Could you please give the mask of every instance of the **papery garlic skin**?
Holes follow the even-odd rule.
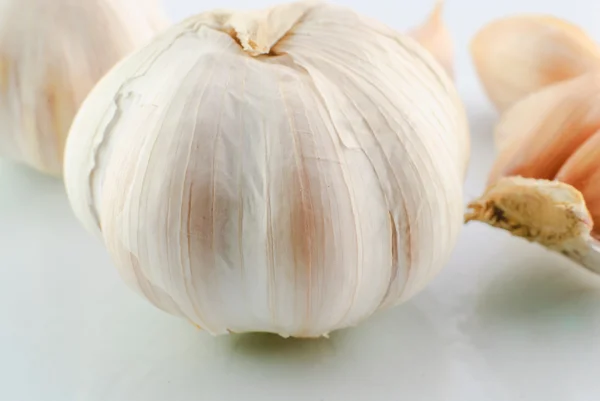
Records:
[[[580,191],[585,200],[586,206],[589,211],[595,225],[594,235],[600,238],[600,129],[590,137],[575,151],[571,155],[567,161],[562,166],[558,173],[556,174],[555,179],[571,185]]]
[[[517,102],[502,115],[495,130],[495,135],[499,150],[498,156],[494,163],[489,176],[490,183],[503,176],[516,175],[548,179],[553,179],[567,159],[591,136],[600,129],[600,72],[595,72],[546,87]]]
[[[159,308],[185,318],[214,335],[232,332],[273,332],[283,336],[316,337],[360,322],[379,309],[400,303],[421,290],[446,262],[462,225],[462,184],[468,160],[469,142],[466,115],[453,84],[434,57],[414,41],[348,9],[321,3],[300,2],[281,5],[264,11],[244,13],[217,11],[192,17],[165,32],[114,68],[87,97],[73,124],[66,147],[65,182],[73,210],[86,227],[102,237],[124,280]]]
[[[595,41],[579,27],[565,20],[547,15],[529,15],[525,14],[497,19],[484,26],[475,36],[471,43],[471,53],[475,67],[488,96],[500,111],[504,111],[517,101],[549,85],[570,79],[585,73],[600,69],[600,49]]]
[[[423,46],[439,61],[451,78],[455,78],[454,65],[454,46],[451,35],[444,21],[443,16],[444,0],[437,0],[436,5],[424,23],[409,31],[408,35],[415,39]]]
[[[139,46],[145,43],[159,31],[167,26],[167,21],[156,0],[1,0],[0,8],[0,155],[27,164],[40,171],[52,175],[61,175],[65,140],[73,118],[80,104],[98,80],[117,62]]]

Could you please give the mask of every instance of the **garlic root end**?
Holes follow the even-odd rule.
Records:
[[[591,236],[592,220],[581,193],[570,185],[556,181],[511,176],[503,178],[488,187],[482,196],[468,205],[469,210],[465,215],[465,223],[472,221],[479,221],[508,231],[513,235],[538,243],[549,249],[562,254],[590,270],[600,274],[600,243]]]

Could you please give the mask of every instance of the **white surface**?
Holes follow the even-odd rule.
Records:
[[[600,280],[560,257],[498,231],[476,224],[466,226],[452,259],[441,274],[426,290],[405,305],[373,317],[357,328],[334,333],[329,340],[297,341],[262,335],[250,335],[213,338],[147,304],[122,284],[102,245],[81,228],[70,211],[61,183],[6,162],[0,164],[0,401],[62,401],[66,400],[121,401],[251,401],[255,400],[352,401],[406,400],[411,401],[598,401],[600,393]],[[575,21],[600,39],[600,1],[507,0],[503,2],[476,0],[447,0],[446,17],[456,39],[458,84],[470,114],[473,148],[470,173],[466,185],[467,199],[476,196],[482,189],[493,155],[491,128],[496,116],[474,75],[467,51],[468,41],[478,27],[494,17],[525,11],[549,12]],[[432,1],[345,0],[348,4],[401,30],[420,22],[431,6]],[[176,20],[203,8],[213,8],[217,2],[190,0],[167,0],[170,15]],[[234,0],[218,2],[219,7],[238,6]],[[258,7],[269,2],[254,1]]]

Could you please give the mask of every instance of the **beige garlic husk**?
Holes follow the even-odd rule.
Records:
[[[451,78],[454,78],[454,46],[450,32],[443,18],[444,0],[437,0],[435,6],[424,23],[408,31],[408,35],[415,39],[433,55],[444,68]]]
[[[88,96],[75,120],[66,146],[65,181],[71,205],[84,226],[101,237],[126,283],[160,309],[185,318],[213,335],[235,332],[273,332],[285,337],[317,337],[359,323],[378,310],[401,303],[420,291],[446,263],[462,225],[463,200],[462,189],[469,148],[468,128],[465,113],[452,80],[432,54],[414,40],[349,9],[324,3],[296,2],[254,12],[213,11],[194,16],[170,28],[113,69]]]
[[[167,20],[162,14],[158,0],[1,0],[0,5],[0,156],[26,164],[44,173],[59,176],[62,172],[64,147],[67,134],[78,107],[94,85],[114,64],[138,47],[145,43],[157,32],[167,26]]]
[[[498,154],[489,176],[488,187],[483,195],[471,203],[466,219],[482,221],[564,254],[590,270],[600,273],[600,141],[600,49],[581,29],[554,17],[518,16],[497,21],[484,28],[474,39],[474,58],[485,88],[494,88],[489,94],[503,112],[494,132]],[[514,26],[520,26],[519,41],[515,36]],[[490,68],[481,60],[498,63]],[[509,99],[511,105],[503,110],[504,101]],[[503,29],[507,30],[507,36],[502,37]]]

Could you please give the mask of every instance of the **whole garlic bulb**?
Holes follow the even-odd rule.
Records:
[[[64,146],[69,128],[79,106],[96,82],[118,61],[137,47],[145,43],[159,30],[168,26],[156,0],[0,0],[0,155],[25,163],[43,172],[54,175],[61,175]]]
[[[168,30],[122,62],[104,78],[85,101],[74,122],[66,147],[65,176],[67,191],[76,215],[90,230],[100,234],[126,282],[160,309],[186,318],[214,335],[235,332],[275,332],[282,336],[313,337],[356,324],[382,307],[398,304],[421,290],[446,262],[462,225],[462,189],[469,144],[466,116],[452,81],[432,55],[415,41],[350,10],[323,3],[298,2],[254,12],[208,12],[192,17]]]

